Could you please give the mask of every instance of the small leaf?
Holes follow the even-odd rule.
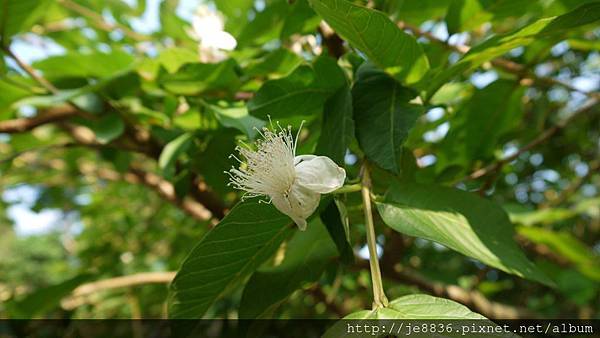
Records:
[[[343,0],[309,0],[314,10],[341,36],[362,52],[374,63],[388,72],[401,81],[410,84],[420,81],[429,69],[429,62],[423,50],[414,37],[404,32],[393,23],[384,13]]]
[[[423,107],[407,103],[417,95],[414,91],[401,85],[387,74],[367,64],[362,66],[358,72],[358,79],[352,90],[355,123],[357,137],[360,145],[367,157],[381,167],[399,174],[400,157],[402,149],[402,145],[408,136],[410,130],[423,111]]]
[[[176,161],[178,157],[188,149],[191,144],[194,137],[192,133],[184,133],[171,141],[165,146],[160,155],[158,163],[160,168],[167,176],[171,176]]]
[[[169,308],[169,317],[176,319],[200,319],[206,311],[212,304],[259,267],[262,263],[274,253],[283,241],[291,232],[290,219],[277,211],[271,204],[259,203],[256,199],[240,203],[233,208],[218,225],[204,236],[183,263],[170,287]]]
[[[383,201],[377,203],[377,208],[385,224],[397,231],[407,235],[431,240],[508,273],[540,282],[549,285],[553,285],[552,281],[544,274],[526,257],[513,240],[514,232],[513,227],[503,209],[495,204],[470,193],[450,188],[405,182],[397,182],[388,191]]]
[[[260,129],[266,125],[264,121],[248,114],[246,107],[242,106],[238,107],[234,106],[230,107],[223,107],[215,105],[206,104],[206,107],[211,111],[222,126],[229,128],[234,128],[242,132],[251,139],[254,139],[258,133],[257,133],[256,129]]]
[[[315,282],[322,274],[326,266],[336,254],[336,249],[331,239],[327,236],[325,227],[317,218],[313,218],[306,231],[296,232],[287,245],[284,259],[279,265],[258,270],[252,276],[245,287],[242,297],[239,314],[240,318],[257,319],[266,317],[293,292],[307,283]]]
[[[121,117],[116,113],[110,113],[103,116],[97,121],[90,125],[96,136],[97,141],[103,144],[106,144],[117,138],[123,134],[125,127],[124,123]]]

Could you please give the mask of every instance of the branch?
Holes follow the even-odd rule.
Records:
[[[597,100],[593,99],[590,99],[579,109],[573,113],[567,118],[561,121],[555,125],[547,129],[530,142],[514,153],[501,159],[496,162],[475,171],[460,181],[477,179],[499,170],[506,164],[516,159],[522,154],[539,145],[545,142],[559,131],[565,127],[571,122],[578,117],[581,116],[597,107]]]
[[[148,272],[144,273],[139,273],[131,275],[111,278],[83,284],[76,288],[69,297],[63,299],[61,302],[62,307],[68,310],[71,310],[86,303],[86,297],[95,293],[112,289],[136,286],[138,285],[153,284],[169,284],[175,276],[176,272]]]
[[[561,194],[557,196],[553,199],[548,200],[545,204],[540,205],[540,208],[548,208],[557,206],[561,204],[567,200],[580,189],[587,180],[593,175],[597,173],[600,169],[600,160],[595,160],[590,163],[588,167],[588,172],[584,176],[578,177],[568,186],[563,190]]]
[[[187,197],[181,198],[177,196],[173,184],[165,180],[161,177],[155,174],[151,173],[135,168],[130,168],[128,172],[124,174],[105,168],[98,168],[90,164],[79,166],[79,170],[85,175],[97,177],[112,181],[117,181],[121,180],[134,184],[141,184],[155,191],[164,199],[187,213],[194,218],[200,221],[212,220],[213,213],[200,203],[191,197]]]
[[[31,130],[39,126],[46,124],[65,120],[71,117],[78,115],[78,111],[69,106],[62,106],[60,107],[56,107],[46,110],[41,114],[37,116],[29,118],[20,118],[9,120],[0,121],[0,133],[19,133]]]

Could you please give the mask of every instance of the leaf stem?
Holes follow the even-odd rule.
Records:
[[[359,183],[355,184],[345,185],[336,190],[331,193],[333,194],[341,194],[348,193],[357,192],[362,190],[362,184]]]
[[[373,305],[373,310],[386,307],[388,304],[388,300],[384,292],[382,281],[381,272],[379,265],[376,244],[376,239],[371,204],[371,182],[366,162],[362,167],[362,186],[361,190],[362,194],[363,206],[365,218],[365,225],[367,236],[367,242],[369,253],[369,259],[373,288],[373,294],[374,298]]]

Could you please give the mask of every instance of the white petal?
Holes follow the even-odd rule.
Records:
[[[339,166],[329,158],[325,156],[306,155],[295,165],[296,173],[296,183],[306,188],[315,192],[324,194],[329,193],[343,186],[346,175],[345,170]]]
[[[319,203],[320,195],[301,186],[297,185],[293,185],[289,194],[278,194],[270,195],[273,204],[278,210],[287,215],[295,222],[301,231],[305,230],[307,225],[306,220],[316,209]]]
[[[313,159],[317,157],[316,155],[297,155],[299,156],[295,156],[294,161],[294,165],[296,165],[304,161],[308,161]]]

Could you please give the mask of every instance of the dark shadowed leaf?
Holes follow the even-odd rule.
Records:
[[[352,90],[354,116],[357,139],[366,156],[382,168],[398,173],[402,146],[416,120],[423,113],[424,107],[408,103],[417,94],[410,89],[403,86],[387,74],[368,65],[362,65],[358,72],[358,79]]]
[[[0,39],[4,45],[8,45],[8,39],[15,34],[29,30],[41,16],[45,14],[44,12],[52,2],[48,0],[1,0],[0,5],[1,12],[0,19]]]
[[[349,145],[354,137],[354,127],[352,103],[352,95],[348,86],[343,86],[332,96],[325,102],[321,132],[316,150],[316,154],[330,157],[333,160],[339,165],[344,166],[344,157]]]
[[[345,205],[342,201],[335,199],[331,201],[320,215],[321,220],[325,225],[330,236],[338,250],[341,260],[346,264],[351,264],[354,260],[354,255],[350,237],[349,221]]]
[[[336,249],[331,239],[327,236],[325,227],[317,218],[313,218],[304,232],[297,231],[287,245],[284,260],[278,265],[274,267],[261,268],[252,275],[244,290],[240,306],[240,318],[255,319],[268,317],[276,307],[297,289],[308,283],[312,283],[319,279],[327,264],[331,262],[336,253]]]

